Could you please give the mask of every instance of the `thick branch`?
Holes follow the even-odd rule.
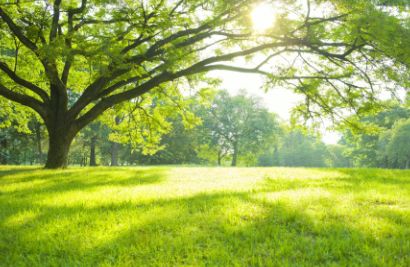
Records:
[[[199,33],[202,31],[212,28],[212,23],[221,18],[224,14],[223,12],[213,20],[197,27],[192,29],[182,30],[160,40],[155,43],[147,50],[145,54],[133,56],[126,61],[129,63],[137,65],[156,56],[161,52],[160,48],[165,45],[179,38]],[[110,81],[131,70],[130,68],[116,70],[110,77],[101,77],[85,89],[84,93],[70,111],[70,117],[75,118],[85,106],[91,103],[100,92],[105,84],[106,84]],[[179,47],[192,44],[206,37],[214,34],[219,35],[229,35],[228,33],[218,32],[207,32],[193,37],[181,43]],[[125,47],[122,51],[123,54],[136,47],[134,43],[130,46]],[[152,38],[155,36],[147,37],[147,40]],[[110,91],[114,91],[112,87]],[[144,43],[146,40],[142,39]],[[231,20],[231,18],[225,20]],[[114,66],[110,66],[114,69]]]
[[[23,79],[20,77],[8,67],[6,63],[0,61],[0,70],[1,70],[9,76],[13,81],[22,86],[23,86],[28,89],[40,96],[41,98],[44,102],[48,102],[49,101],[49,97],[47,93],[42,89],[34,84],[28,81]]]
[[[82,0],[81,5],[79,8],[70,9],[68,12],[68,33],[65,40],[65,43],[68,49],[72,50],[72,42],[71,37],[72,39],[73,25],[73,19],[75,14],[79,14],[83,12],[86,8],[87,0]],[[74,59],[75,55],[71,50],[70,53],[67,57],[65,63],[61,77],[62,84],[63,83],[66,87],[68,80],[68,78],[71,66]]]
[[[89,111],[77,120],[80,128],[82,127],[97,117],[108,108],[121,102],[127,100],[137,97],[147,92],[162,83],[176,79],[186,75],[190,75],[206,71],[209,66],[206,66],[215,62],[228,61],[238,57],[249,55],[265,49],[273,48],[281,46],[291,45],[293,42],[285,43],[279,42],[277,43],[265,44],[246,50],[235,52],[220,56],[211,57],[201,61],[185,69],[175,73],[163,72],[163,73],[136,87],[130,90],[110,96],[102,100],[98,103]],[[73,108],[74,113],[78,114],[81,109],[74,109],[75,107],[79,105],[79,100]],[[87,102],[83,101],[82,106]]]
[[[11,90],[4,86],[4,85],[0,84],[0,96],[2,96],[8,99],[23,105],[31,108],[37,112],[43,119],[46,118],[46,109],[44,105],[39,101],[32,97],[15,92]]]
[[[73,59],[74,59],[74,55],[68,55],[65,63],[64,68],[62,73],[61,78],[62,83],[66,86],[68,81],[69,74]]]
[[[137,76],[124,80],[122,80],[110,86],[103,91],[96,97],[97,99],[104,96],[108,95],[118,89],[122,87],[138,81],[142,79],[142,77]]]
[[[126,100],[134,98],[142,95],[146,93],[152,89],[163,83],[174,79],[175,75],[171,73],[165,72],[151,79],[145,83],[141,85],[135,87],[134,89],[114,95],[108,97],[103,99],[92,108],[86,113],[78,119],[76,121],[77,127],[81,129],[90,122],[92,121],[100,115],[106,110],[111,107],[117,104]]]
[[[73,119],[75,119],[82,110],[83,109],[94,100],[96,94],[98,94],[103,87],[113,79],[122,75],[128,72],[130,70],[128,69],[123,69],[115,72],[110,76],[104,76],[99,78],[94,82],[86,88],[81,96],[74,105],[70,108],[69,113],[69,117]]]
[[[221,70],[237,72],[249,73],[260,74],[279,80],[298,80],[317,79],[334,80],[338,80],[340,79],[349,77],[350,76],[344,75],[333,76],[319,75],[310,75],[298,76],[294,75],[290,76],[274,76],[270,73],[266,71],[261,70],[257,68],[245,68],[234,66],[225,65],[217,64],[213,64],[215,65],[210,65],[205,67],[201,69],[201,72],[206,72],[214,70]]]
[[[35,51],[38,49],[35,43],[34,43],[27,38],[23,33],[20,27],[16,25],[13,21],[4,10],[0,7],[0,17],[5,21],[9,28],[18,39],[27,47],[33,51]]]
[[[127,22],[130,20],[126,18],[119,18],[117,19],[103,20],[99,20],[93,19],[83,20],[77,24],[73,27],[73,31],[78,31],[82,26],[90,24],[111,24],[121,22]]]
[[[50,33],[50,38],[49,36],[50,42],[54,40],[55,39],[57,35],[58,25],[60,17],[60,8],[61,0],[55,0],[54,3],[54,11],[51,28]]]
[[[70,9],[68,12],[73,15],[75,14],[79,14],[83,12],[85,9],[87,4],[87,0],[82,0],[81,2],[81,6],[78,8]]]

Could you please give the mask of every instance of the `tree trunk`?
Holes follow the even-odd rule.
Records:
[[[4,137],[0,142],[0,149],[1,147],[0,154],[0,164],[4,164],[4,165],[8,163],[7,154],[6,150],[7,152],[8,143],[6,137]]]
[[[220,166],[221,166],[222,157],[221,154],[222,154],[220,150],[218,153],[217,163],[219,167]]]
[[[273,153],[272,164],[274,166],[280,166],[279,150],[277,144],[275,144],[274,147],[274,153],[273,151],[274,155]]]
[[[35,132],[37,148],[37,152],[38,156],[37,160],[39,164],[42,164],[43,162],[43,155],[41,141],[41,125],[40,123],[36,121],[35,124]]]
[[[43,118],[49,135],[49,148],[45,168],[50,169],[64,168],[67,167],[68,161],[68,155],[71,144],[75,136],[80,129],[79,129],[74,125],[72,120],[68,120],[67,116],[68,98],[66,88],[61,88],[64,87],[54,81],[51,81],[50,88],[50,101],[48,110],[45,118]],[[55,75],[54,72],[51,76]]]
[[[67,167],[67,159],[70,146],[75,134],[73,134],[68,131],[55,131],[49,129],[49,148],[47,157],[47,161],[44,168],[51,169],[63,168]]]
[[[118,163],[118,156],[119,144],[115,142],[111,142],[111,166],[116,166],[120,165]]]
[[[90,146],[90,166],[97,166],[96,159],[96,148],[97,136],[93,136],[91,139]]]
[[[120,144],[115,142],[111,142],[111,166],[118,166],[118,153]],[[115,125],[119,125],[121,123],[122,119],[121,117],[117,116],[115,116]]]
[[[238,150],[238,146],[237,142],[235,142],[233,148],[233,154],[232,159],[231,166],[233,166],[233,167],[237,165]]]
[[[81,159],[81,161],[80,166],[83,167],[87,166],[87,159],[88,159],[87,155],[84,154],[86,153],[83,153]]]

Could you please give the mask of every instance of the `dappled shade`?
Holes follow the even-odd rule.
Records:
[[[335,170],[271,168],[260,169],[248,168],[126,168],[72,169],[54,172],[30,168],[0,167],[0,251],[0,261],[8,266],[15,265],[43,266],[48,265],[94,265],[141,266],[149,263],[155,266],[168,265],[261,266],[294,264],[310,266],[324,264],[374,266],[382,265],[405,266],[410,265],[410,206],[410,171],[372,170]]]

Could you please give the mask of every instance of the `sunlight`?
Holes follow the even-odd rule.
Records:
[[[258,32],[263,32],[267,30],[273,26],[275,19],[275,12],[274,8],[270,5],[266,4],[260,4],[256,6],[255,7],[251,14],[252,21],[254,30]]]

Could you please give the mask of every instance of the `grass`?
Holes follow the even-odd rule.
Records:
[[[0,167],[0,266],[7,266],[367,266],[410,266],[410,171],[374,170],[263,168],[191,168],[187,167],[133,168],[78,168],[59,171],[49,171],[27,167],[5,167]]]

